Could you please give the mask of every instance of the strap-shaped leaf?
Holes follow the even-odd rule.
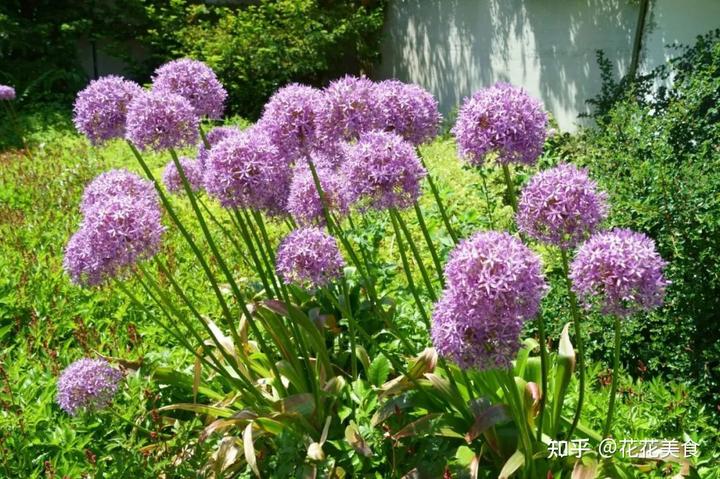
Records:
[[[246,461],[252,470],[259,479],[261,476],[257,464],[257,460],[254,447],[253,434],[253,424],[249,423],[246,427],[243,433],[243,445],[244,453]]]
[[[507,460],[502,469],[497,479],[509,479],[511,475],[521,468],[524,464],[525,460],[524,454],[520,450],[516,450],[511,457]]]
[[[470,429],[465,436],[465,440],[470,443],[481,434],[497,424],[510,420],[510,415],[507,406],[503,404],[498,404],[488,408],[476,415],[475,420]]]
[[[558,354],[556,358],[555,369],[555,381],[553,389],[552,402],[551,431],[551,437],[555,437],[560,425],[562,408],[567,390],[575,368],[576,360],[575,352],[569,337],[569,323],[564,326],[560,337]]]
[[[417,435],[428,430],[432,426],[431,421],[443,415],[440,413],[430,413],[408,424],[402,428],[392,436],[396,441],[402,438]]]

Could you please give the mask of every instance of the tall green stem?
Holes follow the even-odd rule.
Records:
[[[238,255],[242,260],[244,264],[250,268],[254,267],[253,266],[243,250],[238,243],[235,237],[212,212],[210,208],[202,199],[198,197],[198,202],[203,208],[210,219],[221,231],[228,241],[230,241]],[[231,219],[233,218],[229,215]]]
[[[567,252],[564,248],[560,248],[563,270],[568,291],[571,312],[573,319],[577,352],[577,359],[579,374],[579,387],[577,407],[572,423],[566,437],[570,439],[577,425],[579,421],[584,401],[585,383],[584,343],[582,333],[580,317],[577,303],[577,299],[572,289],[572,283],[569,274],[569,268]]]
[[[491,202],[490,198],[485,169],[481,164],[478,168],[479,173],[481,177],[486,204],[486,208],[491,229],[495,229],[494,212],[495,207],[493,202]]]
[[[429,250],[442,288],[444,288],[444,278],[443,271],[437,250],[433,242],[428,229],[424,220],[424,216],[422,210],[417,202],[414,203],[414,208],[419,225]]]
[[[225,318],[228,323],[232,323],[234,320],[226,301],[219,287],[216,279],[202,253],[196,243],[193,237],[180,220],[174,208],[168,199],[165,193],[142,156],[132,143],[129,140],[127,143],[147,177],[152,181],[163,205],[174,223],[192,250],[209,281],[223,312]],[[248,318],[249,323],[252,320]]]
[[[510,203],[512,207],[514,212],[517,212],[518,206],[516,193],[514,183],[510,169],[509,165],[507,163],[503,163],[502,167],[508,195]]]
[[[351,351],[351,369],[353,381],[357,380],[358,376],[356,341],[355,321],[353,316],[348,289],[346,282],[343,277],[341,288],[342,287],[345,306],[345,314],[348,321],[350,335]]]
[[[538,418],[537,440],[539,443],[542,439],[544,416],[546,406],[548,390],[548,360],[546,339],[545,324],[544,317],[541,312],[538,318],[538,323],[541,364],[541,393]]]
[[[247,307],[246,300],[243,294],[237,284],[224,259],[220,253],[201,212],[197,204],[196,198],[177,155],[172,147],[169,151],[180,177],[194,213],[197,218],[207,243],[219,266],[229,284],[234,296],[247,319],[248,324],[255,335],[259,345],[268,358],[272,372],[278,380],[278,388],[286,393],[285,387],[282,383],[281,377],[272,357],[272,352],[268,347],[253,318]],[[230,320],[229,325],[232,336],[236,344],[242,344],[235,323],[235,321]]]
[[[129,146],[147,177],[152,181],[164,207],[192,250],[211,284],[213,290],[220,304],[234,340],[237,345],[242,343],[238,334],[234,318],[230,311],[217,282],[207,262],[192,236],[180,220],[162,188],[142,156],[132,143],[128,141]],[[191,188],[176,153],[171,148],[170,153],[181,178],[184,188],[210,247],[231,286],[234,294],[261,349],[268,357],[272,371],[276,375],[281,391],[286,392],[275,363],[271,357],[271,353],[247,307],[244,296],[240,292],[238,287],[219,253],[196,202],[194,193]]]
[[[404,220],[397,210],[394,208],[390,210],[390,214],[394,216],[406,238],[414,259],[419,269],[424,282],[428,291],[428,294],[433,302],[437,302],[437,296],[434,290],[434,287],[430,279],[420,253]]]
[[[423,158],[418,151],[418,156],[421,161],[423,166],[427,172],[427,179],[433,196],[440,212],[444,224],[454,243],[458,244],[458,238],[451,224],[445,207],[443,203],[438,189],[429,171]]]
[[[603,432],[603,437],[608,437],[610,434],[616,399],[619,377],[619,366],[621,330],[621,326],[620,317],[616,315],[614,318],[614,346],[613,365],[612,382],[607,416]]]
[[[431,326],[430,323],[429,318],[418,292],[415,284],[407,257],[403,240],[395,215],[391,211],[390,216],[401,257],[402,262],[409,288],[419,310],[424,323],[429,331]]]

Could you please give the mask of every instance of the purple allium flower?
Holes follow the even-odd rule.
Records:
[[[95,203],[85,211],[85,217],[78,232],[71,237],[66,247],[63,266],[73,282],[80,285],[91,286],[100,284],[112,277],[118,276],[138,261],[152,257],[159,249],[164,229],[161,222],[161,211],[159,205],[143,201],[131,195],[120,194]]]
[[[655,242],[644,234],[625,229],[616,229],[611,231],[594,234],[588,241],[581,245],[571,266],[570,276],[573,283],[573,290],[588,310],[598,304],[602,312],[624,317],[642,310],[648,311],[662,305],[668,281],[662,276],[666,263],[656,251]]]
[[[8,101],[13,100],[16,98],[16,92],[14,88],[10,86],[4,85],[0,85],[0,100],[4,100]]]
[[[537,313],[541,299],[546,289],[539,257],[509,233],[491,232],[478,232],[462,242],[451,252],[445,271],[447,283],[442,299],[436,304],[431,332],[433,342],[440,355],[453,359],[462,368],[490,369],[507,367],[519,349],[520,343],[519,338],[524,322],[534,317]]]
[[[507,163],[534,164],[542,152],[546,134],[547,116],[540,102],[526,93],[522,88],[499,82],[493,86],[480,90],[464,102],[459,112],[456,124],[452,131],[457,139],[460,155],[473,165],[481,165],[489,152],[497,153],[499,163]]]
[[[291,158],[295,157],[316,143],[316,118],[318,110],[322,105],[323,99],[323,94],[320,90],[307,86],[294,83],[280,89],[273,95],[265,106],[263,114],[259,121],[281,153]]]
[[[140,149],[151,149],[157,151],[194,145],[198,138],[198,127],[199,121],[191,104],[183,97],[175,94],[152,91],[142,93],[135,96],[128,106],[126,138]]]
[[[198,162],[186,157],[180,157],[179,160],[192,191],[196,192],[203,188],[203,173]],[[181,193],[185,191],[183,186],[182,179],[173,160],[172,160],[165,165],[162,177],[163,182],[167,190],[171,193]]]
[[[70,415],[74,416],[82,410],[91,412],[103,409],[109,406],[118,389],[123,376],[121,371],[113,367],[106,361],[102,359],[92,359],[84,358],[74,362],[64,369],[57,382],[57,395],[56,400],[59,406]]]
[[[438,103],[430,93],[416,85],[408,84],[395,80],[385,80],[376,86],[379,107],[381,111],[382,123],[381,127],[388,131],[393,131],[415,145],[419,145],[436,137],[441,116],[438,109]]]
[[[212,129],[206,134],[206,138],[211,148],[218,144],[221,141],[229,136],[240,134],[242,130],[233,126],[220,126]],[[196,159],[198,163],[200,170],[204,171],[205,164],[209,155],[209,151],[205,146],[204,141],[200,141],[198,148],[198,153]]]
[[[376,85],[370,80],[365,77],[346,76],[330,83],[323,93],[323,103],[318,112],[318,133],[322,141],[331,143],[336,141],[357,139],[360,134],[382,127],[382,117],[377,98]]]
[[[357,143],[346,145],[346,158],[341,168],[347,182],[349,200],[353,202],[360,202],[361,206],[380,210],[388,208],[404,208],[413,204],[420,195],[420,181],[427,173],[420,162],[412,145],[395,133],[375,131],[363,135]]]
[[[295,230],[283,239],[277,252],[276,267],[277,272],[286,284],[294,284],[311,289],[319,288],[342,276],[345,263],[339,250],[335,239],[317,227],[308,227]]]
[[[517,216],[517,222],[519,229],[535,239],[547,242],[563,248],[571,248],[588,238],[607,215],[607,194],[598,190],[595,182],[589,179],[586,171],[570,164],[565,164],[540,172],[531,178],[521,195]]]
[[[146,204],[150,207],[157,206],[158,202],[158,197],[152,182],[143,179],[137,175],[125,169],[113,169],[99,175],[90,183],[86,187],[84,191],[80,206],[81,212],[86,215],[90,212],[94,211],[98,204],[119,195],[126,195],[132,197],[136,202]]]
[[[111,139],[124,137],[126,130],[126,119],[128,107],[132,99],[144,91],[138,84],[118,76],[111,75],[94,80],[83,90],[78,93],[74,106],[74,123],[77,130],[82,133],[95,145],[100,144]]]
[[[287,205],[287,210],[300,225],[314,224],[325,225],[325,219],[321,202],[311,170],[307,164],[296,165],[290,188]],[[345,182],[340,173],[325,166],[316,165],[316,170],[326,203],[331,211],[337,214],[344,215],[348,213],[348,203],[345,193]]]
[[[185,58],[168,62],[157,69],[154,74],[152,87],[153,91],[178,94],[187,99],[195,110],[197,116],[201,117],[206,116],[212,119],[218,119],[222,117],[224,109],[224,103],[227,97],[227,92],[219,81],[213,70],[204,63],[200,61]]]
[[[205,189],[209,194],[219,200],[224,207],[231,208],[235,207],[262,210],[271,215],[280,215],[284,213],[292,172],[290,167],[262,128],[251,128],[238,135],[230,135],[212,148],[205,167],[204,180]]]

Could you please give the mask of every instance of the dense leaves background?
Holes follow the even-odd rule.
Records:
[[[720,316],[720,138],[720,29],[707,34],[669,63],[634,81],[614,82],[606,69],[604,93],[593,101],[598,128],[587,129],[575,136],[564,135],[553,142],[551,156],[586,165],[610,196],[612,224],[645,232],[655,239],[661,254],[669,262],[668,277],[672,282],[664,310],[633,320],[624,353],[625,362],[634,374],[642,374],[646,368],[680,379],[691,377],[712,407],[720,407],[720,333],[716,325]],[[601,345],[602,336],[599,328],[597,339]]]
[[[205,61],[214,69],[229,92],[229,113],[256,119],[267,99],[279,87],[294,80],[317,85],[346,72],[369,72],[379,53],[379,42],[383,19],[384,2],[380,0],[280,0],[207,2],[187,0],[132,0],[117,2],[67,0],[22,2],[15,0],[0,4],[0,82],[15,85],[21,97],[26,99],[71,102],[76,92],[88,82],[76,54],[79,41],[93,43],[101,51],[127,62],[129,73],[141,82],[147,81],[154,68],[171,59],[188,56]]]

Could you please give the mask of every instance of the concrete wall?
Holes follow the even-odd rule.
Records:
[[[396,78],[424,86],[438,98],[443,113],[447,115],[466,97],[478,89],[498,81],[506,81],[523,87],[542,100],[555,117],[563,130],[573,131],[581,121],[577,114],[588,110],[585,101],[598,93],[601,85],[595,51],[602,48],[610,60],[618,77],[624,74],[629,65],[638,11],[637,3],[626,0],[390,0],[385,28],[381,62],[376,73],[377,78]],[[655,0],[651,8],[641,67],[645,71],[673,55],[664,45],[672,41],[690,43],[696,36],[720,25],[720,0]]]

